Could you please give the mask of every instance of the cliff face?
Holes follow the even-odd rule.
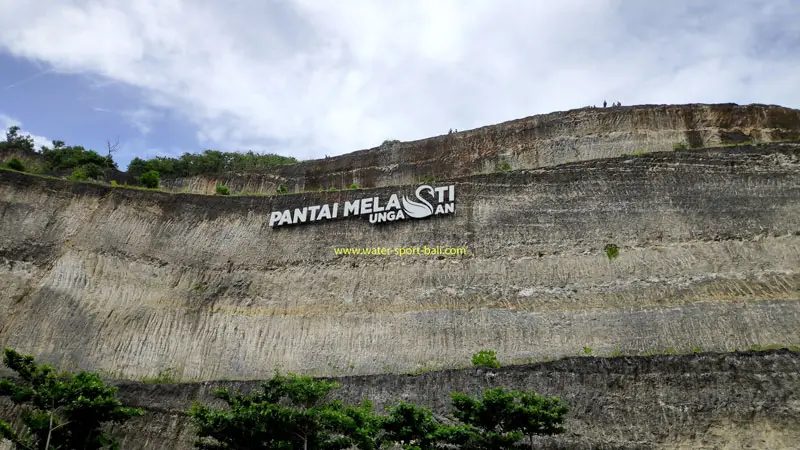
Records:
[[[533,389],[546,395],[557,395],[570,405],[567,433],[559,437],[536,440],[536,448],[545,449],[730,449],[794,449],[800,440],[800,353],[778,352],[611,358],[574,358],[526,366],[509,367],[494,371],[462,370],[431,373],[415,376],[390,374],[341,378],[336,397],[354,404],[365,398],[373,399],[377,410],[400,399],[432,407],[438,415],[450,416],[449,394],[454,390],[475,395],[487,387],[502,386],[514,389]],[[215,404],[211,394],[213,388],[221,386],[247,391],[258,388],[258,382],[218,382],[175,385],[156,385],[131,382],[120,384],[119,397],[127,404],[145,408],[146,415],[127,424],[121,431],[125,450],[190,450],[194,431],[185,414],[194,400]]]
[[[330,158],[302,162],[296,165],[277,167],[267,172],[231,174],[162,180],[164,188],[178,192],[214,194],[217,183],[226,185],[234,192],[274,194],[277,186],[282,183],[293,192],[311,191],[330,188],[345,189],[352,184],[362,187],[376,187],[415,183],[428,179],[442,180],[480,173],[492,172],[498,164],[507,163],[514,169],[530,169],[555,165],[566,162],[615,157],[623,153],[669,151],[681,143],[694,148],[746,142],[758,143],[800,139],[800,111],[775,106],[761,105],[740,106],[735,104],[695,105],[647,105],[613,108],[581,109],[535,116],[471,130],[410,142],[388,143],[379,147]]]
[[[183,381],[267,377],[277,367],[317,375],[367,374],[461,365],[478,349],[491,348],[506,362],[578,354],[587,346],[595,353],[704,349],[724,351],[753,345],[800,344],[800,144],[772,144],[662,153],[583,162],[529,171],[471,176],[455,180],[456,214],[381,224],[351,218],[270,229],[270,212],[366,197],[413,193],[413,187],[266,197],[222,197],[167,194],[46,179],[0,171],[0,346],[8,345],[66,368],[107,369],[118,377],[137,379],[171,367]],[[467,247],[467,256],[335,256],[333,247],[409,247],[425,245]],[[610,260],[603,249],[609,243],[619,247],[619,257]]]

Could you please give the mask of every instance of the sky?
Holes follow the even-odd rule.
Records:
[[[105,152],[107,140],[120,141],[116,161],[123,169],[133,157],[173,156],[207,149],[267,152],[307,159],[337,155],[375,146],[388,139],[415,140],[533,115],[619,101],[624,104],[761,103],[800,108],[800,0],[671,0],[667,2],[632,0],[123,0],[0,0],[0,126],[18,125],[40,145],[55,139]]]

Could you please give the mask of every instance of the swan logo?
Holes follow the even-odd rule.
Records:
[[[428,185],[418,186],[415,194],[418,200],[419,201],[411,200],[406,196],[403,197],[402,204],[402,209],[408,217],[419,219],[428,217],[434,214],[434,208],[429,201],[428,201],[421,196],[421,192],[429,192],[431,197],[433,197],[435,192],[433,187]]]
[[[370,223],[374,224],[409,219],[423,219],[433,216],[455,214],[455,185],[434,187],[430,185],[422,185],[416,188],[413,196],[393,194],[384,202],[378,196],[337,203],[309,206],[281,211],[273,211],[270,216],[270,227],[274,227],[350,217],[359,217],[368,216]]]

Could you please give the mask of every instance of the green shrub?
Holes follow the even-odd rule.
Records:
[[[618,257],[619,255],[619,250],[616,244],[607,244],[604,248],[604,250],[608,258],[612,260]]]
[[[330,187],[329,186],[328,191],[336,191],[338,190],[334,187]]]
[[[223,195],[225,196],[230,195],[230,191],[229,190],[226,186],[222,185],[217,185],[216,188],[216,193],[219,195]]]
[[[103,179],[105,175],[104,171],[102,167],[98,165],[93,163],[88,163],[90,164],[85,164],[79,167],[82,171],[86,174],[87,178],[92,179],[98,180]]]
[[[354,183],[353,182],[350,186],[350,190],[356,190],[360,188]]]
[[[631,153],[631,155],[636,156],[643,155],[647,153],[644,149],[637,149]]]
[[[73,181],[81,181],[85,180],[89,178],[88,175],[83,167],[79,167],[79,168],[74,169],[71,174],[68,178]]]
[[[496,164],[495,169],[496,172],[507,172],[511,170],[511,166],[510,165],[507,161],[504,160]]]
[[[500,368],[501,365],[497,359],[495,350],[482,350],[472,356],[472,362],[473,366],[477,367],[490,368]]]
[[[592,353],[592,349],[589,347],[584,347],[583,349],[583,353],[586,355],[590,355]]]
[[[11,158],[6,164],[8,168],[16,171],[23,172],[25,171],[25,167],[23,163],[17,158]]]
[[[146,172],[139,177],[139,181],[144,187],[152,189],[158,188],[160,181],[160,174],[156,171],[153,170]]]
[[[673,150],[684,150],[688,148],[688,146],[684,143],[679,143],[674,145],[673,146]]]
[[[288,193],[288,189],[285,184],[282,183],[277,186],[276,191],[279,194],[284,194]]]

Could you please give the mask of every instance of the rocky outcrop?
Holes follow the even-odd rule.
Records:
[[[502,386],[514,389],[532,389],[547,395],[558,395],[570,405],[566,433],[559,437],[536,440],[537,449],[686,449],[793,449],[800,440],[800,354],[786,351],[772,352],[612,358],[574,358],[525,366],[508,367],[488,372],[474,369],[427,373],[415,376],[390,374],[340,378],[341,388],[334,394],[346,402],[355,404],[365,398],[373,400],[378,411],[400,399],[429,406],[440,416],[450,416],[449,394],[454,390],[475,395],[487,387]],[[119,428],[125,450],[190,450],[194,431],[185,413],[194,401],[216,404],[210,393],[216,386],[248,391],[258,388],[258,382],[218,382],[156,385],[130,382],[120,384],[119,397],[127,404],[144,408],[147,414]]]
[[[774,144],[659,153],[588,161],[528,171],[469,176],[455,180],[456,214],[381,224],[352,218],[270,229],[271,211],[413,191],[400,187],[268,197],[223,197],[171,194],[60,181],[4,171],[0,174],[0,345],[9,345],[65,368],[105,369],[122,378],[137,379],[171,367],[183,381],[266,377],[279,365],[282,369],[320,375],[367,374],[458,366],[479,348],[494,348],[505,362],[579,354],[587,346],[597,353],[704,349],[722,351],[754,345],[800,344],[800,144]],[[333,247],[408,247],[425,245],[466,247],[467,256],[336,256]],[[610,260],[603,248],[616,244],[620,256]]]
[[[503,123],[411,142],[387,142],[378,147],[324,159],[306,161],[290,166],[280,166],[268,171],[255,173],[233,173],[161,180],[165,189],[180,192],[213,194],[218,184],[226,185],[234,192],[275,194],[277,185],[283,184],[292,192],[315,191],[328,188],[347,189],[353,184],[362,187],[377,187],[417,183],[426,180],[442,180],[474,174],[495,172],[496,167],[506,164],[513,169],[530,169],[577,161],[614,157],[624,153],[670,151],[677,145],[698,148],[747,142],[760,143],[800,139],[800,111],[772,105],[692,104],[688,105],[645,105],[611,108],[581,109],[533,116]]]

